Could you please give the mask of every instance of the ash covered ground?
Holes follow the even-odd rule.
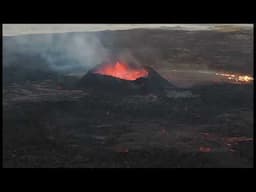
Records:
[[[253,84],[231,84],[220,80],[216,83],[216,76],[198,73],[191,75],[190,70],[217,70],[247,73],[252,73],[252,31],[227,32],[199,31],[188,32],[184,31],[152,30],[134,30],[106,32],[100,32],[103,44],[113,52],[118,54],[123,48],[133,50],[139,63],[146,63],[155,69],[177,87],[160,94],[121,94],[83,89],[74,86],[82,77],[68,75],[62,71],[51,70],[47,62],[39,54],[32,55],[17,49],[9,48],[14,41],[11,37],[4,39],[3,129],[3,167],[59,167],[110,168],[157,167],[174,168],[249,167],[253,167]],[[182,75],[173,71],[170,79],[167,72],[174,69],[188,70]],[[46,38],[46,34],[39,38]],[[134,38],[140,39],[135,42]],[[26,36],[22,38],[32,38]]]

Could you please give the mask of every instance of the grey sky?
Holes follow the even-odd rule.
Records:
[[[28,34],[51,33],[75,32],[90,31],[114,30],[120,30],[138,28],[154,28],[169,27],[170,29],[193,30],[215,30],[219,27],[227,26],[243,28],[251,28],[254,26],[251,24],[196,24],[3,24],[3,36],[8,36]]]

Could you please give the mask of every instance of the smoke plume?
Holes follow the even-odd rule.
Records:
[[[88,34],[84,33],[82,34],[64,33],[62,34],[32,35],[28,35],[12,37],[5,37],[3,44],[4,62],[4,66],[13,65],[16,61],[15,65],[20,65],[27,68],[32,67],[32,68],[41,67],[47,67],[52,70],[65,73],[73,72],[80,71],[78,72],[86,71],[99,64],[107,59],[109,54],[107,49],[103,46],[98,36],[94,34]],[[24,62],[22,62],[22,58],[26,58]],[[34,60],[30,62],[25,62],[28,60]],[[40,65],[40,60],[44,64]],[[19,64],[16,60],[20,60]],[[20,59],[15,58],[19,57]]]

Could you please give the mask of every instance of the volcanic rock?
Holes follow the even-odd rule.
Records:
[[[145,77],[141,77],[135,80],[127,80],[105,75],[95,73],[95,69],[90,70],[87,74],[82,77],[77,84],[78,89],[85,89],[98,92],[98,91],[107,92],[113,92],[117,94],[151,94],[149,93],[156,94],[161,94],[165,92],[165,90],[175,88],[175,86],[173,85],[165,79],[160,76],[153,68],[149,67],[143,67],[148,71],[148,75]]]

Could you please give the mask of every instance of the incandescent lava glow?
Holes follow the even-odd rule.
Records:
[[[122,79],[129,80],[135,80],[142,77],[147,77],[148,75],[148,71],[143,68],[134,68],[124,63],[118,62],[114,63],[116,64],[107,64],[94,71],[94,73],[110,76]]]
[[[249,75],[239,75],[235,74],[223,73],[216,73],[216,75],[225,77],[227,79],[233,82],[238,83],[249,83],[253,81],[254,80],[253,77],[247,76]]]

